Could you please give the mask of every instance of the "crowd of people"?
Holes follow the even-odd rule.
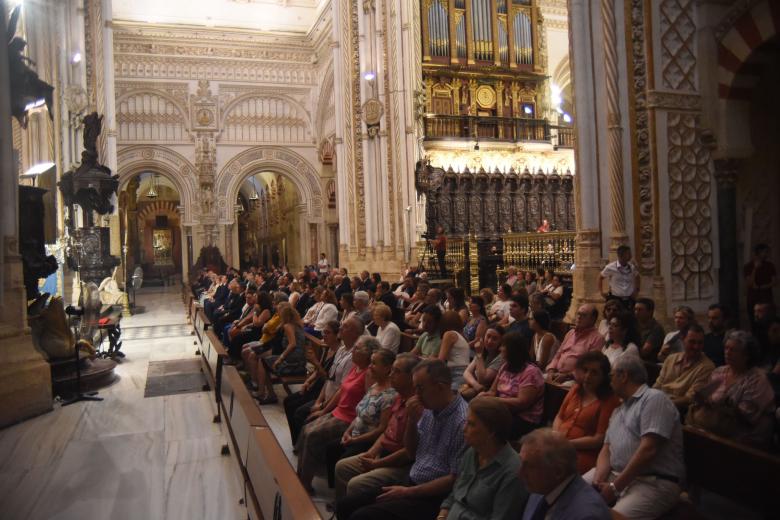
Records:
[[[654,300],[639,297],[639,277],[627,247],[618,250],[618,260],[606,266],[600,280],[606,301],[601,321],[596,305],[585,304],[576,309],[571,329],[562,334],[547,311],[563,296],[560,278],[552,273],[540,277],[511,268],[496,296],[487,288],[468,298],[460,287],[432,288],[424,274],[411,268],[392,284],[367,271],[355,276],[320,263],[294,275],[282,269],[230,270],[223,276],[204,270],[192,287],[235,364],[245,373],[260,405],[277,402],[272,377],[290,375],[308,376],[298,391],[284,398],[284,405],[303,486],[313,494],[312,478],[325,476],[335,489],[335,515],[340,519],[499,519],[658,518],[676,505],[685,479],[681,425],[691,425],[758,448],[768,448],[775,442],[780,373],[780,322],[770,301],[754,302],[751,332],[729,328],[730,308],[714,303],[707,312],[707,331],[697,321],[692,308],[678,307],[674,312],[674,330],[668,331],[654,318]],[[551,424],[544,423],[544,398],[547,384],[565,387],[567,394]],[[416,338],[409,352],[401,348],[403,337]]]

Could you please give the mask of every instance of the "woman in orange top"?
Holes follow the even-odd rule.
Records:
[[[598,454],[603,444],[606,432],[612,412],[619,404],[619,399],[614,394],[610,385],[610,364],[608,358],[599,351],[591,351],[580,357],[576,363],[575,376],[577,382],[567,394],[553,423],[553,430],[560,432],[571,441],[577,451],[577,464],[579,473],[583,474],[595,466]]]

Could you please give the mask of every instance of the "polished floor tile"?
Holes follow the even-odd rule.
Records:
[[[212,393],[206,392],[150,398],[143,398],[149,361],[177,359],[195,359],[196,346],[186,324],[186,316],[178,289],[150,288],[138,292],[138,303],[146,312],[122,320],[123,329],[136,330],[123,341],[122,351],[127,355],[116,369],[117,381],[100,391],[103,402],[84,402],[65,407],[56,406],[51,412],[0,431],[0,518],[4,520],[73,519],[149,520],[175,518],[200,519],[246,519],[246,508],[239,502],[243,496],[243,485],[235,457],[221,455],[221,447],[229,441],[223,425],[211,423],[216,410]]]

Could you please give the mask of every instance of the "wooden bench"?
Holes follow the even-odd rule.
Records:
[[[321,520],[319,512],[301,483],[270,428],[253,428],[250,440],[246,466],[248,478],[250,499],[248,506],[249,518],[256,520],[264,519],[285,520]]]
[[[692,496],[696,496],[697,489],[704,489],[765,514],[767,518],[776,517],[777,511],[777,494],[780,489],[780,457],[730,440],[696,428],[683,426],[684,454],[688,483]]]

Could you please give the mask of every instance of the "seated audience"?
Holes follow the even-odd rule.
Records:
[[[366,392],[368,386],[366,377],[373,352],[380,348],[379,342],[374,338],[362,336],[352,350],[352,368],[326,406],[310,415],[313,420],[304,426],[296,445],[298,456],[297,472],[302,484],[307,491],[314,493],[311,485],[314,475],[325,472],[326,454],[328,444],[341,438],[357,415],[356,408]]]
[[[447,311],[443,314],[439,324],[439,330],[441,342],[437,358],[445,362],[450,370],[452,375],[453,390],[457,390],[463,382],[463,374],[470,361],[470,351],[468,343],[461,333],[464,326],[459,314],[455,311]]]
[[[272,375],[282,376],[305,375],[306,371],[305,338],[302,321],[296,310],[287,303],[279,311],[282,327],[282,352],[278,355],[272,354],[266,357],[260,357],[260,363],[257,367],[258,403],[263,404],[269,404],[274,403],[278,400],[273,388]]]
[[[342,312],[341,313],[340,322],[343,323],[347,320],[358,315],[354,307],[354,297],[353,293],[349,292],[344,292],[341,296],[339,300],[339,304]]]
[[[536,312],[543,311],[547,312],[543,294],[536,292],[529,296],[529,310],[531,313]]]
[[[386,430],[391,414],[391,407],[397,397],[397,393],[390,383],[390,373],[396,357],[395,353],[385,348],[379,348],[372,354],[367,377],[367,381],[372,382],[370,387],[356,407],[356,416],[342,436],[340,440],[329,443],[327,450],[328,471],[332,472],[338,460],[344,457],[350,457],[364,452],[371,447],[379,436]]]
[[[678,306],[674,312],[674,322],[676,330],[668,333],[663,340],[663,344],[657,356],[657,361],[661,363],[672,353],[681,352],[683,347],[682,343],[682,339],[685,335],[688,326],[696,322],[694,312],[690,307],[684,306]]]
[[[367,326],[372,320],[371,312],[369,308],[370,298],[369,293],[361,290],[354,293],[353,301],[357,317],[361,320],[364,326]]]
[[[612,518],[609,509],[598,492],[581,477],[578,470],[577,452],[572,443],[558,433],[546,428],[536,430],[524,437],[519,457],[521,461],[520,474],[522,480],[531,494],[522,515],[522,520],[608,520]]]
[[[586,353],[577,360],[575,371],[576,384],[569,390],[553,422],[552,429],[569,439],[577,452],[577,465],[578,473],[583,474],[595,466],[598,454],[603,444],[610,417],[615,408],[621,403],[615,395],[610,384],[610,363],[606,356],[599,352],[593,351]]]
[[[257,315],[257,301],[258,295],[254,286],[249,286],[243,293],[245,303],[242,309],[241,314],[236,320],[224,327],[223,333],[220,338],[222,342],[227,348],[230,355],[228,365],[233,363],[240,357],[242,344],[237,341],[234,345],[232,339],[238,338],[239,334],[246,333],[244,339],[248,342],[257,339],[250,336],[255,336],[252,326],[253,320]]]
[[[631,355],[639,357],[639,351],[636,342],[640,341],[637,330],[634,314],[628,311],[625,311],[621,309],[610,318],[608,338],[605,342],[602,352],[609,359],[610,363],[614,363],[616,359],[624,355]]]
[[[423,310],[421,323],[423,332],[418,339],[412,353],[423,358],[438,358],[441,342],[441,335],[439,329],[442,313],[440,309],[437,305],[429,305]]]
[[[404,320],[410,328],[418,328],[422,312],[426,305],[427,305],[425,301],[429,288],[428,284],[420,283],[409,301],[405,311]]]
[[[534,364],[530,362],[529,347],[526,338],[519,333],[507,332],[502,338],[500,350],[504,362],[498,372],[489,390],[478,395],[492,398],[503,403],[508,407],[512,415],[511,439],[516,439],[540,426],[543,412],[544,378],[540,369]]]
[[[445,307],[447,310],[456,311],[464,323],[468,322],[469,316],[469,310],[465,298],[465,291],[461,288],[455,287],[451,287],[446,291],[447,299],[446,297]]]
[[[289,284],[290,292],[288,296],[288,300],[291,305],[297,310],[297,305],[302,293],[302,285],[298,280],[294,280]]]
[[[216,308],[213,314],[214,318],[212,321],[214,331],[219,336],[221,336],[226,326],[240,317],[245,303],[244,299],[243,290],[237,279],[233,279],[228,283],[229,294],[225,303],[221,306]]]
[[[530,296],[537,293],[537,288],[536,275],[531,271],[527,271],[525,274],[525,287],[528,294]]]
[[[479,291],[479,295],[483,300],[485,305],[486,317],[493,315],[492,306],[495,300],[495,296],[493,292],[490,288],[484,288]]]
[[[775,406],[772,388],[766,375],[757,365],[760,359],[760,350],[754,336],[741,330],[727,333],[724,347],[725,357],[725,365],[712,371],[709,383],[696,393],[686,419],[686,423],[741,442],[766,447],[771,441],[773,431]]]
[[[376,337],[379,341],[382,347],[397,353],[400,345],[401,337],[401,332],[397,325],[391,321],[392,317],[392,310],[383,303],[379,302],[374,305],[372,314],[373,318],[373,322],[377,325]]]
[[[609,324],[611,319],[624,308],[619,299],[611,299],[606,302],[603,309],[603,318],[600,322],[598,328],[599,333],[603,336],[605,340],[609,340]]]
[[[729,318],[729,311],[725,306],[716,303],[709,306],[707,314],[708,324],[710,330],[704,337],[704,345],[703,352],[714,364],[717,367],[725,364],[723,345],[727,329],[727,325]]]
[[[292,443],[295,448],[300,431],[305,423],[316,418],[323,409],[327,408],[340,387],[343,380],[349,373],[352,367],[352,357],[354,346],[363,333],[364,328],[361,321],[356,318],[352,318],[340,326],[339,335],[342,344],[337,351],[325,382],[320,393],[315,400],[301,406],[294,412],[294,423],[290,424]]]
[[[553,275],[550,284],[541,291],[540,293],[544,298],[545,305],[548,309],[554,307],[556,303],[560,301],[564,294],[564,288],[561,279],[559,275]]]
[[[214,292],[207,297],[203,302],[204,312],[212,323],[214,319],[214,310],[222,305],[227,301],[230,291],[228,288],[228,283],[227,276],[223,275],[219,275],[217,278],[217,283],[212,286]]]
[[[301,316],[306,316],[309,310],[316,302],[314,294],[316,288],[316,284],[304,283],[303,286],[303,291],[294,306]]]
[[[502,326],[493,324],[488,327],[482,342],[476,344],[476,355],[463,373],[464,381],[460,388],[460,395],[467,400],[474,398],[477,394],[490,388],[504,360],[500,353],[501,340],[505,332]]]
[[[487,326],[487,321],[486,312],[483,299],[479,296],[474,296],[470,298],[469,306],[470,316],[463,330],[463,335],[469,343],[470,348],[474,348],[475,344],[483,339]]]
[[[509,307],[512,294],[511,286],[504,284],[499,287],[498,292],[490,310],[491,314],[490,319],[492,321],[500,321],[504,325],[509,324]]]
[[[546,369],[546,378],[554,383],[561,384],[572,380],[577,358],[587,352],[601,349],[604,340],[595,327],[598,316],[598,310],[591,304],[586,304],[579,307],[575,315],[574,328],[568,332]]]
[[[242,356],[243,348],[247,343],[259,340],[262,336],[262,330],[264,325],[271,317],[274,311],[273,302],[269,293],[264,292],[254,293],[254,312],[249,313],[249,319],[248,323],[234,327],[228,335],[229,340],[228,349],[231,358],[237,359]],[[250,289],[248,288],[245,294],[245,299],[249,302]]]
[[[512,422],[511,415],[505,405],[494,400],[482,398],[477,398],[470,402],[463,436],[468,447],[462,456],[455,483],[450,494],[443,502],[437,518],[452,520],[471,520],[476,518],[495,520],[515,520],[527,502],[528,493],[518,477],[520,462],[516,453],[508,441]]]
[[[301,427],[313,404],[320,394],[331,371],[341,344],[339,337],[339,323],[333,320],[323,330],[323,341],[324,345],[319,359],[313,360],[315,368],[303,384],[301,389],[286,397],[283,401],[283,405],[294,445]],[[301,412],[302,417],[296,417],[296,411],[307,405],[305,412]]]
[[[451,372],[442,360],[425,360],[414,368],[413,381],[417,395],[407,401],[408,426],[405,447],[410,459],[414,460],[407,478],[398,484],[383,487],[383,493],[378,496],[376,503],[360,508],[349,517],[353,520],[376,520],[380,518],[394,518],[406,520],[432,520],[436,517],[442,502],[451,493],[460,462],[464,445],[463,431],[467,413],[468,405],[460,396],[452,392]]]
[[[659,375],[653,387],[663,391],[680,410],[683,415],[691,403],[696,392],[700,390],[709,382],[710,376],[715,367],[711,360],[703,354],[704,342],[704,330],[697,324],[690,324],[683,340],[684,348],[682,352],[669,355],[664,362]]]
[[[388,306],[392,313],[392,321],[400,327],[403,323],[404,316],[403,309],[398,305],[398,300],[391,290],[388,282],[384,281],[379,281],[377,284],[377,288],[375,294],[375,303],[381,302]]]
[[[653,317],[655,305],[652,299],[646,298],[638,298],[634,306],[634,312],[637,319],[639,335],[640,335],[640,354],[642,358],[647,361],[655,362],[659,351],[663,343],[665,333],[663,328]]]
[[[647,387],[647,374],[643,363],[637,356],[622,356],[612,365],[611,382],[614,392],[623,402],[613,413],[602,448],[597,459],[597,466],[584,475],[584,479],[592,484],[601,494],[606,504],[612,507],[614,512],[627,518],[641,520],[658,518],[675,506],[679,498],[684,470],[682,431],[679,414],[675,406],[663,392]]]
[[[539,310],[530,313],[529,323],[533,336],[531,341],[532,347],[532,359],[543,372],[559,347],[560,343],[555,335],[550,331],[551,321],[549,314],[543,310]]]
[[[517,291],[519,289],[524,286],[524,278],[518,275],[517,268],[513,266],[509,266],[507,269],[507,278],[505,283],[510,286],[513,292]]]
[[[415,393],[412,377],[412,371],[419,362],[418,358],[408,353],[397,355],[390,374],[390,382],[397,395],[390,409],[390,418],[384,431],[367,451],[338,461],[335,471],[336,494],[338,519],[347,519],[355,509],[371,503],[381,493],[382,487],[405,481],[412,462],[405,448],[405,434],[407,426],[407,402]]]
[[[308,321],[304,321],[304,328],[306,332],[320,338],[322,337],[322,330],[328,322],[338,319],[337,301],[334,292],[329,289],[321,290],[319,302],[311,309],[316,309]]]
[[[531,329],[528,318],[528,297],[522,294],[516,294],[511,297],[509,307],[509,324],[506,328],[506,332],[518,332],[524,336],[530,344],[534,333]]]

